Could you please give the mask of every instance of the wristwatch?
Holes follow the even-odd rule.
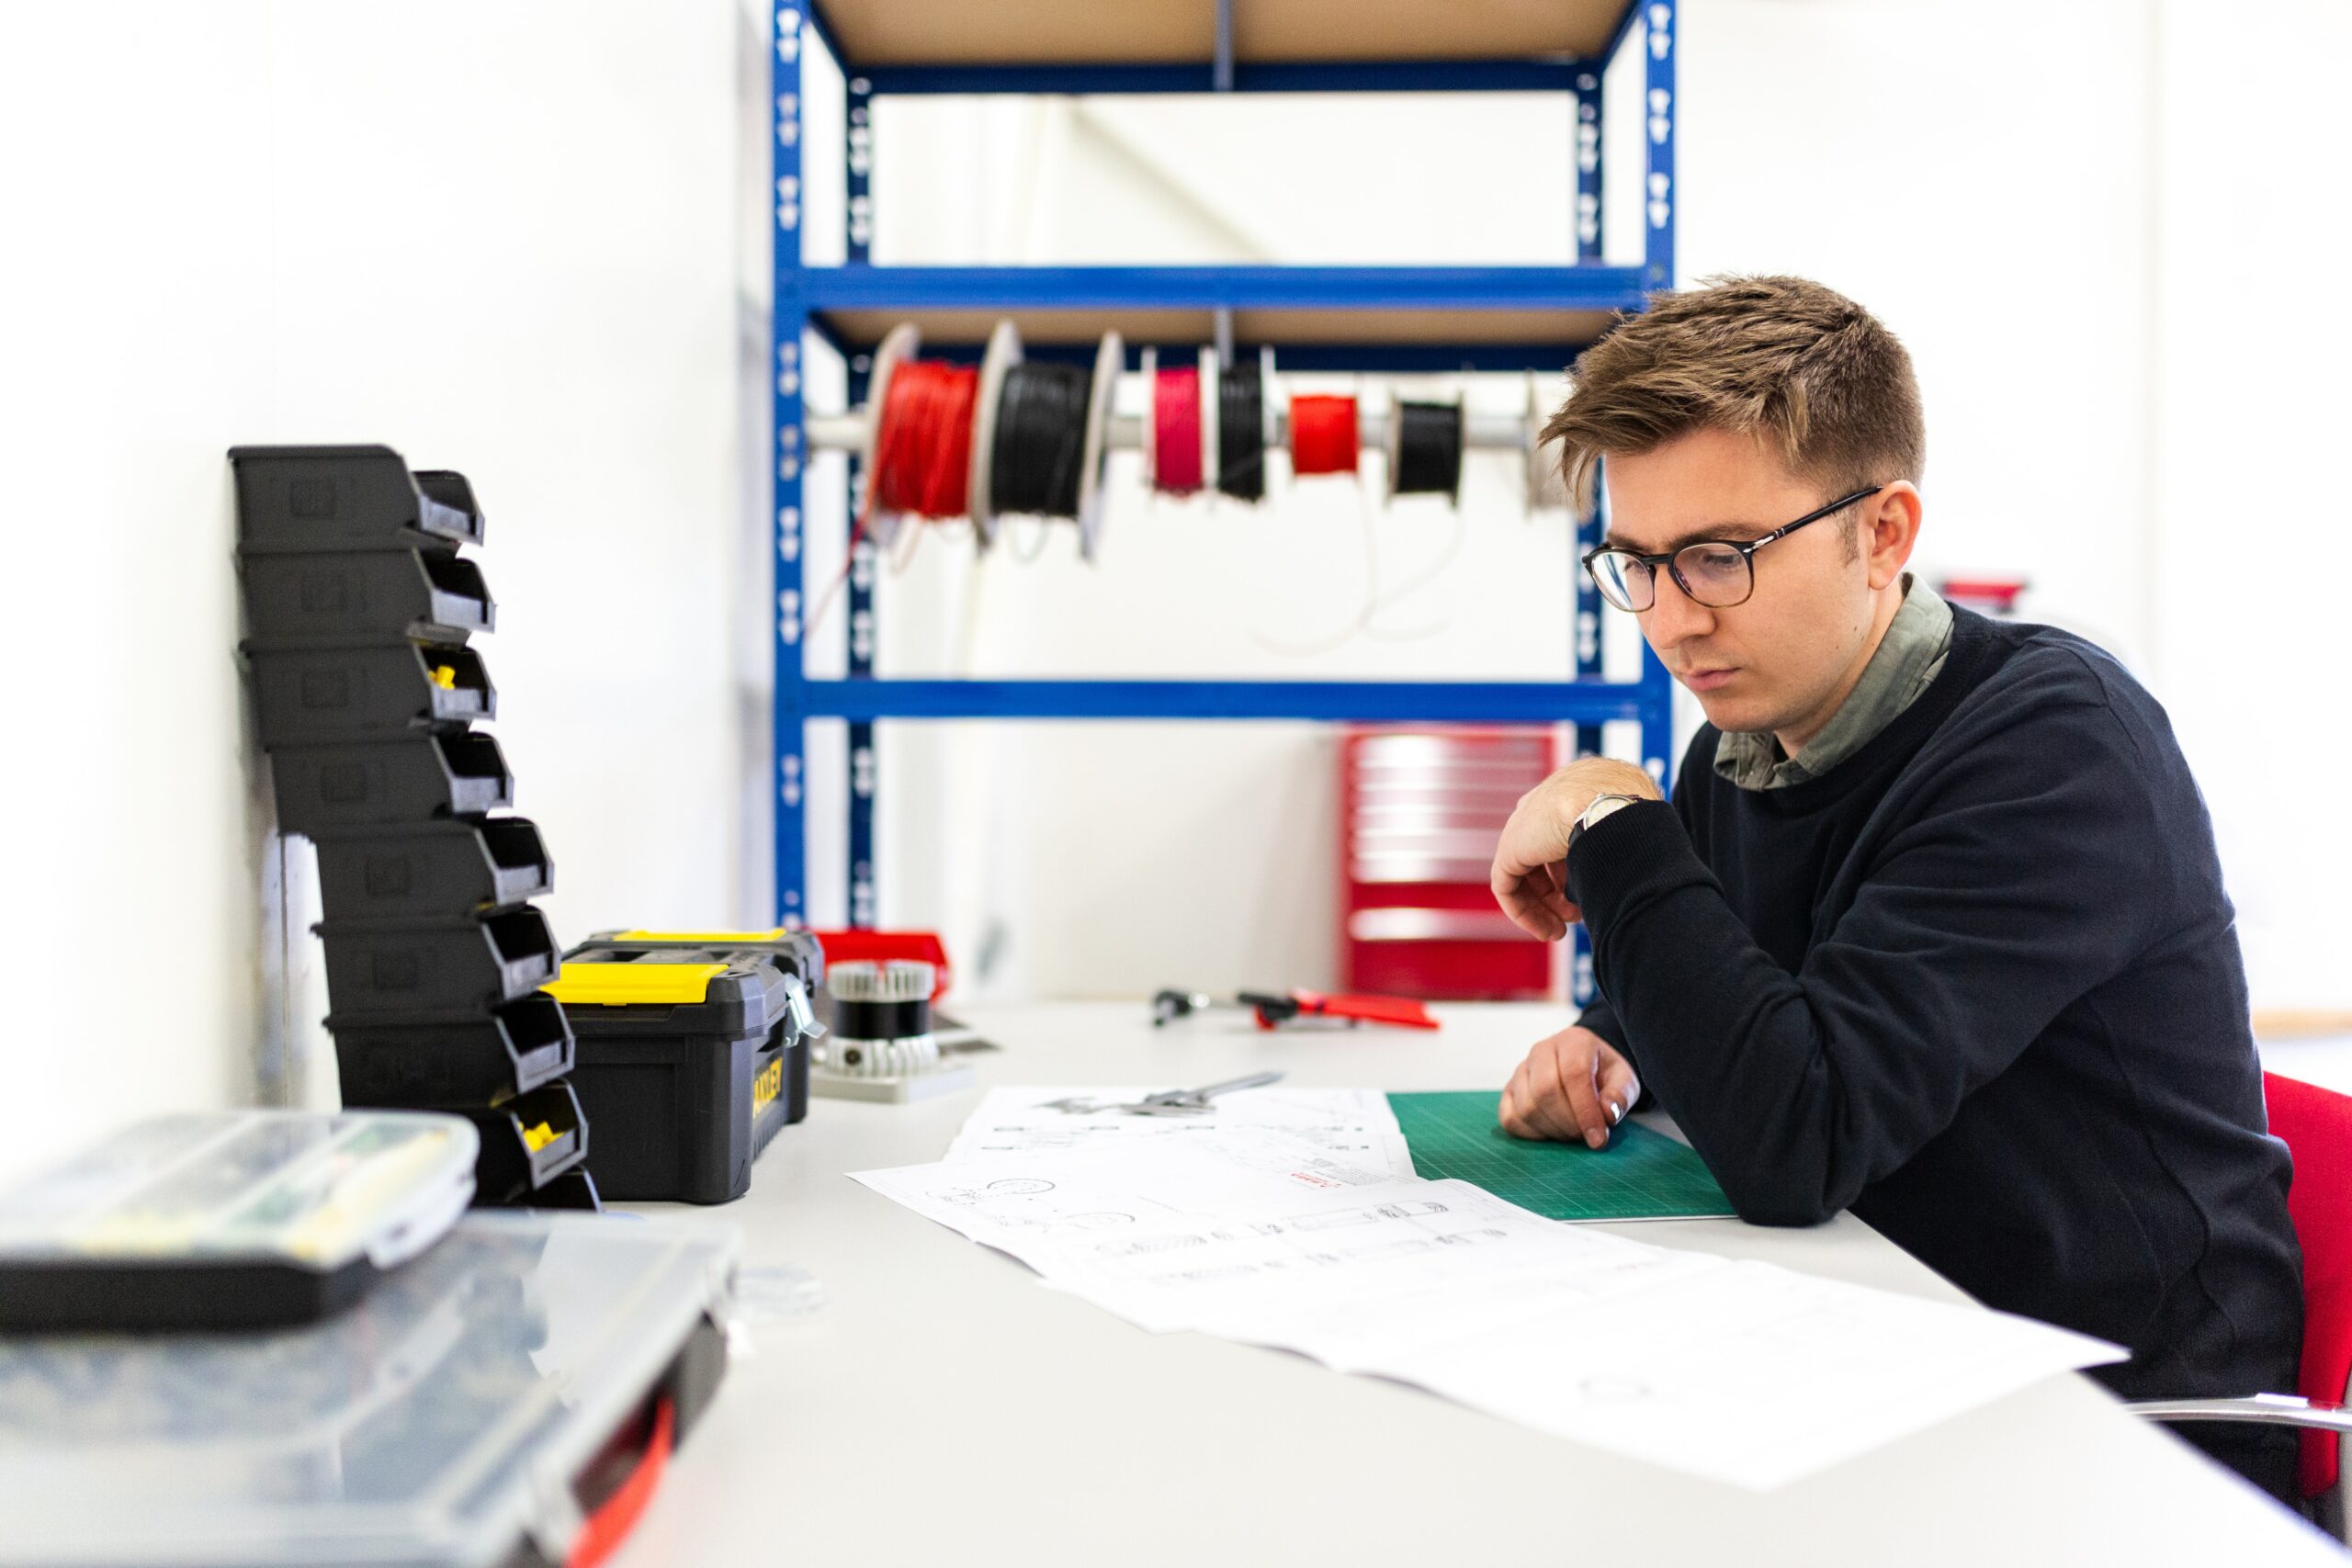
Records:
[[[1566,841],[1566,852],[1572,852],[1575,845],[1586,831],[1611,814],[1627,806],[1638,803],[1643,797],[1623,794],[1603,794],[1595,797],[1572,825]]]

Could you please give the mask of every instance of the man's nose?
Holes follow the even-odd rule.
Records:
[[[1654,604],[1639,617],[1643,632],[1654,649],[1662,654],[1687,640],[1711,633],[1714,626],[1714,612],[1690,599],[1668,570],[1658,570],[1655,575]]]

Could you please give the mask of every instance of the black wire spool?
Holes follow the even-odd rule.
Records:
[[[1219,379],[1217,491],[1239,500],[1257,502],[1265,494],[1264,462],[1263,384],[1260,362],[1253,357],[1224,369]]]
[[[1460,484],[1464,439],[1464,414],[1460,404],[1399,401],[1395,407],[1397,421],[1392,490],[1393,494],[1439,493],[1456,499]]]
[[[1065,364],[1023,362],[1008,367],[1000,396],[990,456],[989,502],[991,512],[1065,518],[1077,516],[1092,376],[1087,369]]]
[[[927,998],[909,1000],[853,1000],[838,998],[834,999],[831,1031],[842,1042],[902,1039],[933,1032],[932,1005]]]

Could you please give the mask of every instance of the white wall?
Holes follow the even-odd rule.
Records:
[[[245,1101],[263,1090],[259,808],[242,714],[228,446],[237,442],[378,441],[472,477],[491,524],[483,564],[502,615],[486,649],[521,809],[540,822],[559,868],[549,915],[565,941],[604,923],[729,920],[742,914],[741,732],[729,660],[735,626],[736,6],[722,0],[673,5],[229,0],[8,9],[0,24],[0,209],[10,236],[0,298],[0,428],[14,536],[16,742],[8,747],[5,921],[12,997],[0,1043],[0,1165],[29,1161],[140,1111]],[[331,1062],[297,1057],[284,1092],[332,1097]]]
[[[2340,470],[2352,414],[2343,367],[2352,361],[2352,319],[2335,300],[2334,273],[2352,248],[2352,220],[2345,207],[2343,82],[2352,57],[2352,10],[2332,0],[2288,0],[2248,17],[2210,0],[2165,0],[2158,33],[2161,194],[2152,216],[2157,357],[2152,435],[2154,671],[2215,816],[2257,1002],[2276,1007],[2352,1007],[2346,890],[2352,887],[2352,829],[2344,819],[2352,773],[2352,730],[2343,693],[2348,603],[2333,586],[2333,568],[2352,540]]]
[[[2251,504],[2281,509],[2248,539],[2342,528],[2279,449],[2280,435],[2319,446],[2344,424],[2340,311],[2282,328],[2250,312],[2345,252],[2334,201],[2344,139],[2326,118],[2331,81],[2352,58],[2344,7],[2305,0],[2251,16],[2208,0],[1685,0],[1681,31],[1681,275],[1788,270],[1818,276],[1871,306],[1913,348],[1931,419],[1925,572],[2030,576],[2030,613],[2086,631],[2124,654],[2169,703],[2211,796],[2261,1001],[2351,1001],[2332,953],[2344,929],[2330,891],[2352,874],[2352,837],[2335,826],[2325,773],[2352,761],[2326,696],[2336,611],[2241,594],[2218,606],[2205,541]],[[1119,99],[1037,106],[935,100],[883,102],[876,174],[879,261],[1532,261],[1566,254],[1568,171],[1565,100],[1502,96],[1474,99]],[[1333,779],[1328,735],[1280,727],[944,731],[887,726],[882,912],[1003,955],[995,986],[1051,993],[1135,993],[1160,985],[1313,984],[1330,977]],[[1363,523],[1346,486],[1317,480],[1261,512],[1152,502],[1118,462],[1102,564],[1086,570],[1062,537],[1033,566],[934,537],[883,593],[886,672],[1554,675],[1566,664],[1566,529],[1520,507],[1503,457],[1472,458],[1462,552],[1395,623],[1443,628],[1419,643],[1353,642],[1306,658],[1270,653],[1261,635],[1307,640],[1347,626],[1362,598]],[[1409,505],[1374,521],[1387,571],[1439,555],[1449,519]],[[1624,202],[1634,144],[1616,139],[1611,253],[1638,247]],[[831,803],[812,822],[820,865],[840,855]]]

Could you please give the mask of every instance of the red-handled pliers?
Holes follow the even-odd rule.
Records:
[[[1422,1003],[1417,999],[1363,995],[1329,995],[1299,988],[1282,994],[1241,992],[1229,1003],[1200,994],[1170,989],[1158,993],[1153,1001],[1153,1023],[1159,1026],[1198,1011],[1219,1007],[1243,1007],[1251,1010],[1260,1029],[1272,1030],[1284,1023],[1306,1018],[1331,1019],[1351,1026],[1367,1023],[1430,1030],[1440,1027]]]

